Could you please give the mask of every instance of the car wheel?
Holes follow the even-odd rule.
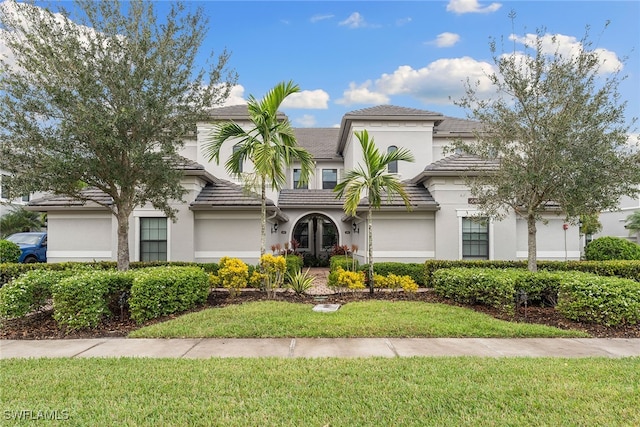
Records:
[[[37,261],[37,259],[35,257],[31,256],[25,258],[24,263],[36,263]]]

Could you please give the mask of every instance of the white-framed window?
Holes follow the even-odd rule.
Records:
[[[489,222],[488,218],[480,217],[462,217],[462,259],[490,259],[489,232]]]
[[[140,217],[140,261],[166,261],[168,257],[167,244],[167,218],[163,217]]]
[[[338,178],[338,169],[322,169],[322,189],[332,189],[336,187]]]
[[[293,188],[296,189],[308,189],[308,183],[300,184],[301,169],[293,169]]]
[[[393,161],[388,164],[388,172],[390,173],[397,174],[398,172],[398,163],[397,161]],[[389,146],[386,153],[390,154],[398,150],[399,149],[395,146]]]

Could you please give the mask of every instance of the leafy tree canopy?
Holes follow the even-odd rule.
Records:
[[[228,52],[211,57],[205,68],[197,69],[196,56],[207,32],[207,20],[200,9],[189,13],[181,3],[173,3],[166,17],[157,17],[152,1],[136,0],[130,2],[77,0],[70,11],[59,5],[58,13],[26,3],[5,2],[0,17],[1,34],[10,54],[0,59],[0,168],[13,174],[12,189],[16,194],[34,191],[48,191],[102,204],[113,212],[119,223],[118,263],[120,268],[128,267],[127,221],[134,208],[148,203],[172,217],[175,213],[167,200],[181,199],[185,191],[179,184],[182,173],[174,167],[182,161],[177,154],[182,137],[193,130],[197,119],[202,117],[206,108],[219,104],[226,98],[235,79],[235,73],[227,71]],[[87,187],[98,188],[114,201],[109,203],[82,190]]]
[[[626,103],[621,101],[618,86],[621,79],[620,72],[604,73],[603,62],[589,40],[587,32],[581,42],[581,49],[565,54],[560,40],[552,37],[550,50],[543,30],[539,30],[525,52],[498,53],[495,41],[490,44],[496,72],[488,76],[496,95],[488,100],[482,96],[477,85],[468,81],[466,95],[456,103],[468,110],[469,117],[482,123],[483,131],[478,133],[476,142],[457,141],[452,147],[485,159],[499,159],[499,169],[494,173],[469,181],[471,191],[478,200],[481,209],[490,216],[498,219],[511,210],[527,219],[529,239],[529,269],[535,270],[536,248],[536,223],[550,207],[559,208],[570,221],[576,222],[580,215],[615,208],[621,196],[637,194],[640,182],[640,157],[636,141],[629,141],[630,130],[635,121],[627,122],[624,114]]]

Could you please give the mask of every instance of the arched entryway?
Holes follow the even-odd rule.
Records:
[[[333,246],[339,243],[338,236],[338,229],[334,222],[328,216],[317,213],[304,216],[294,226],[292,237],[300,244],[298,250],[302,252],[306,252],[317,258],[327,258]]]

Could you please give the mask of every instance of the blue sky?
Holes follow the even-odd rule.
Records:
[[[515,43],[507,38],[513,33],[522,37],[544,27],[547,33],[561,36],[567,46],[578,43],[590,25],[590,39],[608,58],[608,65],[627,56],[622,74],[628,76],[621,86],[622,97],[629,102],[627,111],[629,118],[640,115],[640,1],[539,1],[481,2],[475,0],[452,1],[224,1],[192,2],[203,7],[211,20],[206,49],[220,50],[225,47],[232,52],[230,64],[239,74],[238,86],[229,102],[238,104],[250,94],[259,97],[279,81],[292,80],[300,85],[303,92],[294,105],[282,109],[297,127],[329,127],[338,125],[345,112],[380,104],[388,104],[432,110],[456,117],[465,117],[465,111],[453,106],[448,97],[459,99],[463,93],[463,82],[467,76],[476,76],[492,64],[489,43],[491,36],[499,41],[504,36],[506,51],[512,51]],[[514,24],[507,16],[512,9],[517,13]],[[523,50],[523,44],[515,42],[516,50]],[[607,19],[612,23],[603,31]]]

